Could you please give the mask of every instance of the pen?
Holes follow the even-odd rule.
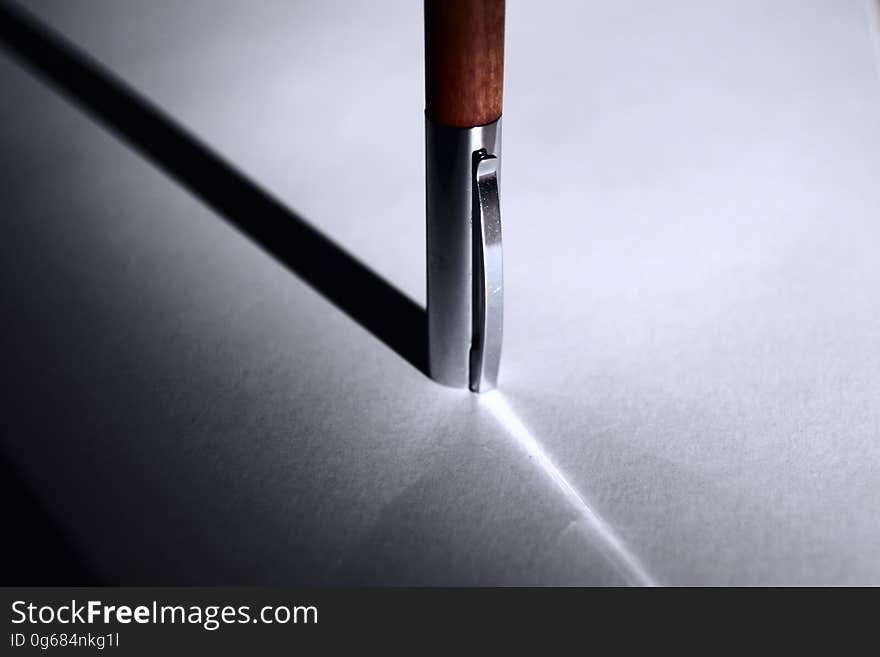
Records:
[[[426,172],[428,359],[430,377],[442,384],[482,392],[496,387],[500,360],[503,318],[503,289],[501,223],[499,191],[505,6],[504,0],[425,0]]]

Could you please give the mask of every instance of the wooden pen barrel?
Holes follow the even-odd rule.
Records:
[[[425,54],[426,114],[431,120],[447,126],[467,128],[491,123],[501,116],[502,104],[505,0],[425,0],[424,8],[425,26]]]

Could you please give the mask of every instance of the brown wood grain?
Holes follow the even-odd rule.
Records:
[[[424,0],[425,30],[426,110],[430,119],[445,125],[459,127],[471,127],[490,123],[500,117],[502,110],[505,0]]]

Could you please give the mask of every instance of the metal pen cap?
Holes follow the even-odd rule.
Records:
[[[500,200],[499,187],[501,144],[501,119],[488,125],[469,128],[454,128],[440,125],[426,119],[427,243],[427,280],[429,352],[429,372],[432,378],[445,385],[481,392],[496,387],[500,361],[503,317],[503,280]]]

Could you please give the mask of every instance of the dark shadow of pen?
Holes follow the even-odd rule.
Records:
[[[11,3],[0,2],[0,42],[27,67],[40,75],[180,183],[281,263],[423,373],[427,373],[427,319],[424,309],[315,229],[188,133],[160,110],[71,44]]]

